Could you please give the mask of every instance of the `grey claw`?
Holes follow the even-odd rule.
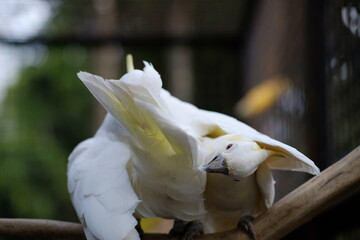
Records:
[[[182,240],[194,240],[196,235],[197,236],[203,234],[204,234],[204,229],[203,224],[199,221],[195,221],[188,223],[185,227],[185,231],[182,237]]]
[[[196,221],[190,222],[186,224],[182,221],[178,220],[175,220],[173,228],[170,230],[169,234],[171,237],[175,237],[180,236],[181,238],[179,239],[184,240],[194,240],[196,236],[204,233],[203,229],[203,225],[200,221]]]
[[[256,240],[254,230],[253,232],[252,222],[255,218],[253,216],[247,215],[242,217],[241,217],[238,224],[238,227],[242,229],[252,240]]]

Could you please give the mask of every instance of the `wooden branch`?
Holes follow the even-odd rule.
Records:
[[[0,236],[8,236],[27,237],[25,238],[34,237],[51,238],[72,239],[86,240],[81,224],[59,221],[52,220],[32,219],[0,219]]]
[[[311,219],[329,207],[339,202],[339,200],[346,198],[348,194],[357,190],[360,186],[360,147],[358,147],[341,160],[324,170],[320,175],[313,178],[308,181],[277,202],[270,208],[256,219],[254,223],[254,229],[257,239],[279,239]]]
[[[318,176],[313,178],[293,191],[255,219],[253,227],[255,234],[257,240],[274,239],[279,239],[298,227],[311,219],[332,205],[343,199],[360,187],[360,146],[342,159],[324,171]],[[49,220],[11,219],[0,219],[0,235],[31,237],[42,237],[70,239],[85,239],[82,229],[80,224]],[[233,240],[238,239],[249,240],[248,236],[238,229],[235,229],[227,232],[203,235],[196,238],[202,240],[218,240],[222,239]],[[176,240],[163,234],[145,234],[143,240]]]

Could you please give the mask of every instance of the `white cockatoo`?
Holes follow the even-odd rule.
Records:
[[[73,205],[82,224],[88,240],[97,239],[105,240],[140,239],[135,227],[137,223],[136,218],[160,217],[186,221],[202,221],[206,232],[222,231],[235,227],[242,216],[255,215],[273,204],[274,194],[274,182],[270,169],[280,169],[306,172],[317,175],[319,171],[312,161],[295,149],[262,134],[231,117],[222,114],[199,109],[170,95],[162,86],[160,76],[152,66],[145,62],[144,71],[132,69],[119,80],[109,80],[81,71],[78,76],[101,104],[105,107],[108,113],[95,136],[79,144],[69,156],[68,173],[68,187]]]
[[[78,76],[109,113],[95,136],[79,144],[70,155],[68,169],[68,186],[73,204],[84,228],[88,239],[116,240],[114,239],[137,239],[139,235],[133,230],[137,223],[133,215],[136,208],[136,216],[149,218],[159,217],[191,221],[203,218],[205,214],[203,198],[203,193],[205,186],[205,174],[200,171],[199,167],[204,158],[198,140],[185,132],[172,117],[168,108],[172,107],[165,103],[161,97],[162,83],[159,75],[150,64],[145,63],[144,71],[134,70],[125,75],[119,80],[105,80],[100,77],[81,71]]]
[[[260,133],[254,129],[232,117],[220,113],[199,109],[189,103],[183,102],[166,92],[162,96],[169,106],[175,106],[170,113],[182,124],[184,131],[200,140],[202,148],[205,152],[206,158],[200,169],[207,173],[206,188],[204,192],[205,205],[207,213],[203,220],[205,233],[211,233],[224,231],[232,229],[240,225],[253,236],[251,225],[248,220],[262,212],[273,204],[275,195],[275,182],[270,169],[298,171],[316,175],[320,173],[318,167],[306,156],[294,148]]]

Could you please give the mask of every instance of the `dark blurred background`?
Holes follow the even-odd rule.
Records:
[[[0,0],[0,218],[45,218],[72,221],[77,221],[66,188],[66,171],[67,157],[76,144],[94,134],[105,113],[76,76],[77,71],[83,70],[109,78],[118,78],[125,73],[125,54],[133,53],[136,68],[143,68],[142,59],[151,62],[162,76],[165,88],[181,99],[191,102],[201,108],[222,112],[234,116],[268,135],[291,145],[308,155],[322,170],[334,163],[360,144],[360,0],[299,1],[273,0],[182,0],[79,0],[75,1],[53,0]],[[359,203],[360,195],[358,191],[289,235],[284,239],[360,239]],[[277,183],[277,200],[308,179],[308,175],[291,172],[275,172]]]

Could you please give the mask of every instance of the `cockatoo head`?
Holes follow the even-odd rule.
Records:
[[[261,148],[256,142],[236,134],[229,134],[218,138],[209,140],[208,146],[213,152],[207,156],[204,164],[200,168],[200,170],[212,173],[217,173],[227,175],[237,180],[239,180],[252,174],[257,170],[258,166],[270,156],[271,152]]]

